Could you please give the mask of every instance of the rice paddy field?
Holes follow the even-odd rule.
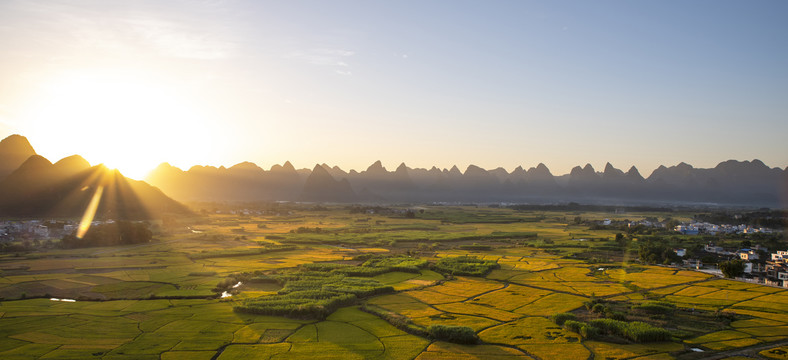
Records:
[[[602,213],[518,212],[508,209],[465,207],[420,207],[414,219],[402,215],[402,211],[353,213],[344,208],[292,207],[286,214],[252,215],[215,214],[160,231],[150,244],[119,247],[49,250],[0,256],[0,358],[5,359],[571,359],[701,359],[751,349],[746,358],[784,359],[788,353],[788,292],[784,289],[728,280],[695,271],[665,266],[648,266],[628,260],[637,257],[632,249],[611,250],[616,231],[591,229],[568,221],[578,216],[594,219],[642,219],[652,213]],[[313,263],[333,264],[327,276],[366,286],[373,283],[382,294],[354,297],[324,317],[284,316],[236,311],[239,305],[290,291],[294,284],[282,282],[289,272]],[[556,324],[554,314],[571,313],[583,322],[603,317],[602,307],[607,315],[626,316],[626,321],[644,321],[672,332],[669,341],[638,343],[608,336],[592,338]],[[361,278],[336,273],[380,257],[408,256],[428,261],[421,268],[381,270]],[[488,260],[496,267],[482,277],[453,274],[432,267],[442,259],[460,257]],[[435,325],[471,328],[478,338],[477,344],[459,344],[431,337],[426,330]],[[671,315],[646,314],[636,308],[653,303],[670,305]],[[612,260],[590,263],[581,255],[588,252],[607,253]],[[251,274],[266,281],[238,281],[240,274]],[[304,272],[299,282],[315,281],[310,272]],[[594,313],[588,304],[601,304]]]

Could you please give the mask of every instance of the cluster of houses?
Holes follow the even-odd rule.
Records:
[[[744,280],[762,284],[775,286],[788,287],[788,251],[780,250],[773,253],[769,253],[767,248],[757,245],[752,248],[745,248],[734,251],[727,251],[723,247],[712,244],[704,245],[704,251],[711,254],[733,258],[740,258],[744,263]],[[687,259],[682,261],[685,266],[693,267],[699,270],[703,265],[699,259]],[[673,249],[677,255],[682,257],[686,256],[686,249]]]
[[[734,225],[724,224],[720,225],[703,222],[693,222],[688,224],[683,224],[675,226],[674,231],[687,235],[710,234],[710,235],[723,234],[740,234],[763,233],[772,233],[774,230],[767,228],[754,228],[750,226],[742,224],[743,225]]]
[[[21,240],[42,240],[56,238],[61,238],[65,235],[73,233],[77,229],[79,225],[77,221],[54,221],[32,220],[24,221],[0,221],[0,242],[9,242]]]

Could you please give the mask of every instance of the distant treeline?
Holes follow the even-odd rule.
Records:
[[[108,223],[91,226],[82,238],[77,237],[75,233],[64,236],[61,241],[61,245],[66,248],[78,248],[89,247],[126,245],[146,243],[150,242],[152,238],[152,233],[148,224],[141,222],[119,221],[118,222]]]
[[[763,227],[775,229],[784,229],[788,223],[788,212],[784,210],[775,210],[763,209],[763,210],[744,212],[717,212],[701,213],[694,216],[694,219],[701,222],[707,222],[715,224],[729,224],[734,225],[743,224],[755,227]]]
[[[275,252],[289,251],[298,249],[298,246],[294,245],[265,244],[260,248],[233,250],[228,250],[206,251],[199,253],[186,255],[192,260],[201,259],[232,257],[254,255]]]
[[[580,204],[573,202],[566,204],[544,205],[537,205],[523,204],[506,206],[508,208],[520,211],[575,211],[598,212],[614,212],[617,210],[623,210],[633,212],[674,212],[672,208],[648,206],[622,206],[600,205]]]

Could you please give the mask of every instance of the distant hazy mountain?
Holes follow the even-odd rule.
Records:
[[[669,202],[694,202],[770,206],[780,206],[781,196],[787,193],[788,173],[785,169],[770,168],[758,160],[748,161],[728,160],[711,169],[697,169],[685,163],[669,167],[661,166],[645,179],[634,166],[625,172],[608,163],[602,172],[597,172],[590,164],[575,167],[568,175],[554,176],[543,163],[526,170],[519,166],[510,173],[501,168],[486,170],[472,164],[463,172],[456,166],[446,169],[412,169],[401,163],[394,171],[387,170],[379,160],[362,172],[347,171],[324,164],[316,165],[314,169],[297,170],[289,163],[273,166],[270,171],[265,171],[250,163],[242,163],[229,168],[195,167],[185,172],[162,163],[147,180],[179,200],[219,200],[242,201],[273,200],[345,202],[538,202],[577,201],[618,203]]]
[[[164,162],[148,175],[146,181],[158,187],[174,198],[183,201],[247,201],[295,199],[300,196],[308,173],[302,176],[288,161],[283,165],[274,165],[269,172],[248,161],[228,168],[207,166],[195,166],[187,171],[182,170]]]
[[[332,202],[349,202],[356,201],[357,197],[346,178],[339,180],[334,179],[332,175],[321,165],[316,165],[307,179],[305,183],[303,192],[299,199],[303,201]]]
[[[15,170],[31,156],[36,154],[33,148],[25,137],[20,135],[12,135],[0,141],[0,179],[4,178]]]
[[[190,213],[186,207],[168,197],[158,189],[144,182],[127,179],[117,171],[110,170],[102,165],[91,167],[87,161],[78,155],[69,156],[53,164],[43,157],[35,154],[27,140],[20,136],[15,135],[0,142],[0,154],[16,153],[7,149],[18,149],[17,154],[33,153],[0,181],[0,216],[11,217],[81,217],[99,187],[102,191],[96,216],[100,218],[125,219],[145,219],[156,218],[166,213]]]

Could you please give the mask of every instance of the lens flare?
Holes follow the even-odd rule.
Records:
[[[99,205],[103,192],[104,186],[99,184],[81,220],[77,233],[77,238],[82,239],[90,227],[94,217]]]

